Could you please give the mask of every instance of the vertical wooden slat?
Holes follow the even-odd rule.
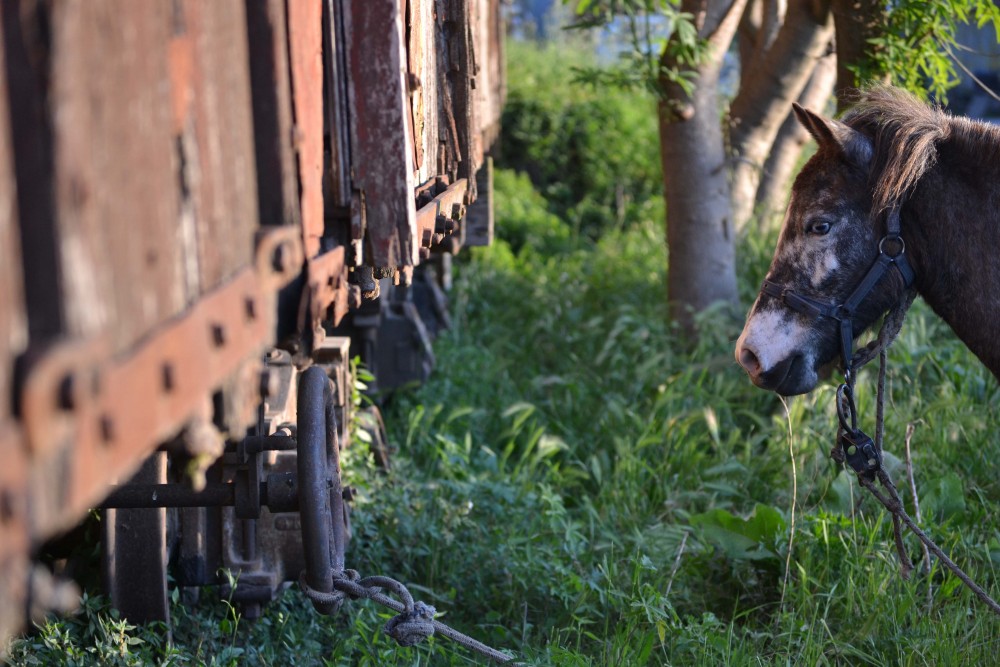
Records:
[[[252,195],[257,181],[256,177],[245,8],[242,0],[187,0],[183,6],[184,28],[191,42],[194,55],[192,116],[195,144],[185,143],[185,159],[198,167],[189,171],[197,227],[199,266],[202,293],[212,289],[252,262],[254,232],[258,225],[257,197]]]
[[[284,0],[246,0],[247,21],[257,173],[258,198],[261,223],[265,225],[299,224],[299,214],[297,166],[292,145],[293,121],[286,12]]]
[[[321,237],[324,229],[322,180],[323,168],[323,73],[322,50],[322,6],[319,0],[290,0],[287,5],[295,120],[295,139],[298,156],[301,211],[306,257],[311,258],[319,254]]]
[[[179,254],[175,234],[178,204],[166,55],[170,23],[169,3],[137,3],[126,0],[67,0],[52,6],[52,49],[50,106],[59,112],[52,114],[56,215],[63,278],[61,288],[67,334],[86,338],[108,332],[116,350],[126,349],[157,323],[181,310],[185,300],[178,281]]]
[[[408,50],[407,54],[410,73],[411,102],[415,121],[414,145],[416,151],[423,152],[415,182],[421,184],[432,179],[439,173],[438,156],[439,151],[438,88],[438,51],[436,47],[436,26],[433,0],[410,3],[410,18]]]
[[[23,283],[28,330],[32,340],[48,339],[64,332],[64,316],[59,293],[60,273],[53,197],[51,137],[51,129],[48,119],[48,53],[44,38],[48,18],[42,6],[15,2],[1,2],[4,71],[9,104],[10,137],[4,144],[16,180],[18,224],[26,279]]]
[[[352,135],[355,187],[363,192],[372,257],[371,261],[375,266],[396,267],[416,264],[419,245],[416,230],[413,167],[413,138],[410,133],[410,106],[407,92],[406,59],[400,1],[396,0],[351,0],[347,33],[353,109]]]
[[[0,11],[0,460],[3,464],[0,468],[0,574],[0,631],[0,642],[22,626],[22,603],[26,596],[28,536],[24,513],[25,453],[13,415],[14,407],[13,372],[16,359],[27,348],[28,328],[24,306],[20,236],[17,223],[17,198],[9,108],[6,48],[7,44],[6,13]]]
[[[0,94],[0,430],[4,423],[11,420],[13,409],[13,370],[16,357],[25,351],[27,343],[27,326],[24,309],[20,236],[17,227],[17,200],[12,161],[8,103],[7,97]],[[3,53],[0,48],[0,91],[8,90]],[[0,460],[5,460],[1,452]]]

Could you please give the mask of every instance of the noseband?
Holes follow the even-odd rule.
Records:
[[[796,293],[792,288],[767,280],[762,283],[761,293],[773,297],[792,310],[815,318],[824,317],[839,322],[840,344],[845,377],[852,385],[853,364],[853,318],[858,308],[888,272],[894,268],[903,280],[905,290],[911,286],[915,277],[913,269],[905,255],[905,244],[900,234],[899,206],[893,206],[887,219],[887,234],[878,242],[879,254],[862,279],[848,297],[842,303],[830,303]]]

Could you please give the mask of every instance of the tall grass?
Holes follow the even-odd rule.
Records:
[[[888,516],[828,456],[836,430],[832,383],[782,406],[775,396],[752,387],[731,357],[740,324],[719,311],[703,314],[698,345],[684,344],[667,320],[664,298],[666,260],[661,218],[653,214],[604,228],[596,240],[585,235],[525,177],[502,169],[497,176],[498,243],[462,261],[451,298],[454,326],[437,341],[438,370],[424,387],[395,397],[386,418],[397,450],[391,472],[382,475],[360,451],[350,453],[346,473],[358,492],[348,564],[365,574],[386,573],[410,583],[415,594],[444,613],[442,620],[539,665],[994,665],[1000,647],[1000,623],[938,564],[929,574],[900,579]],[[914,421],[913,462],[926,529],[947,552],[994,595],[1000,594],[1000,441],[1000,392],[996,382],[926,307],[916,303],[890,356],[886,426],[889,463],[900,466],[904,428]],[[223,603],[202,605],[195,613],[176,603],[174,645],[157,644],[144,630],[129,630],[145,660],[177,664],[475,665],[476,658],[440,639],[414,649],[397,649],[378,629],[389,615],[357,601],[338,619],[315,617],[301,596],[292,591],[252,626]],[[98,663],[97,649],[119,640],[98,636],[116,621],[92,603],[76,620],[51,622],[40,634],[13,645],[13,664],[45,664],[62,650],[65,664]],[[749,299],[770,259],[774,236],[740,240],[743,293]],[[873,419],[873,378],[866,370],[858,383],[862,420]],[[516,51],[510,73],[512,87],[520,80]],[[920,557],[917,541],[907,538],[911,556]]]

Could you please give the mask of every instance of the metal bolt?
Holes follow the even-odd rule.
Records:
[[[171,392],[175,387],[175,374],[173,365],[169,362],[163,362],[161,369],[161,379],[164,392]]]
[[[380,292],[379,282],[375,278],[373,274],[373,268],[369,266],[365,265],[358,268],[355,272],[355,279],[361,290],[364,299],[373,299],[378,297]]]
[[[284,243],[280,243],[275,248],[272,257],[272,266],[275,271],[279,273],[284,273],[288,271],[290,262],[290,254]]]
[[[212,324],[211,329],[212,341],[216,347],[221,347],[225,345],[226,341],[226,335],[224,326],[220,324]]]
[[[58,392],[58,404],[61,409],[69,411],[75,409],[76,405],[76,401],[75,388],[76,384],[75,377],[72,373],[67,373],[59,383]]]
[[[455,220],[439,214],[436,219],[435,228],[435,232],[440,235],[453,233],[457,229],[457,224]],[[436,240],[432,242],[440,242]]]
[[[455,203],[452,208],[452,220],[458,221],[465,217],[466,213],[466,208],[463,204]]]
[[[100,425],[101,437],[104,444],[110,444],[115,438],[115,432],[114,423],[112,419],[109,415],[105,414],[100,417]]]

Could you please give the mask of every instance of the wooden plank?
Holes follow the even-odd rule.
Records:
[[[347,29],[352,111],[352,155],[355,187],[362,192],[371,254],[370,264],[380,267],[414,266],[418,260],[419,240],[416,232],[413,167],[414,153],[411,133],[403,23],[400,0],[351,0]]]
[[[193,134],[195,141],[183,143],[186,163],[198,166],[188,171],[196,222],[200,285],[201,293],[213,289],[251,263],[253,258],[253,234],[259,223],[257,197],[252,195],[257,184],[245,8],[243,0],[186,0],[183,5],[182,23],[175,22],[175,33],[188,39],[193,52],[191,124],[184,131]]]
[[[408,83],[413,124],[414,160],[416,172],[415,181],[421,184],[433,179],[438,173],[439,134],[438,129],[438,52],[436,46],[436,27],[434,17],[434,0],[408,2],[407,33],[409,38],[407,45]]]
[[[21,235],[21,247],[27,278],[23,285],[30,338],[36,342],[60,335],[65,330],[64,317],[59,290],[58,244],[56,238],[52,174],[51,129],[48,119],[49,100],[48,79],[49,73],[48,46],[41,36],[48,33],[48,16],[42,11],[22,12],[19,2],[0,2],[4,48],[6,84],[9,95],[10,148],[16,179],[18,216]]]
[[[246,3],[257,176],[258,199],[261,223],[265,225],[300,224],[298,193],[297,163],[292,143],[294,125],[291,95],[291,75],[289,69],[289,50],[285,4],[284,0],[268,0],[261,2],[254,0]]]
[[[330,161],[330,200],[326,202],[327,210],[332,205],[342,209],[352,209],[354,194],[351,187],[351,151],[350,118],[345,28],[344,24],[345,0],[323,0],[323,61],[327,92],[326,104],[327,108],[326,130],[329,135]],[[363,237],[363,227],[360,218],[352,220],[351,241],[360,241]]]
[[[137,3],[126,0],[70,0],[52,5],[52,29],[50,105],[54,152],[54,186],[62,281],[62,303],[66,316],[66,334],[88,338],[109,331],[115,351],[126,349],[155,324],[180,311],[185,301],[178,279],[182,260],[174,232],[178,216],[174,149],[166,56],[171,22],[170,5],[163,3]]]
[[[7,95],[0,95],[0,429],[13,420],[14,395],[13,390],[14,365],[17,357],[24,352],[27,346],[27,325],[24,308],[23,284],[20,235],[17,225],[17,195],[14,174],[9,109]],[[0,47],[0,91],[8,91],[4,50]],[[7,453],[0,451],[0,460],[4,460]],[[0,16],[0,27],[3,20]]]
[[[322,179],[323,169],[323,73],[322,50],[322,6],[319,0],[295,0],[288,3],[288,25],[295,119],[295,139],[299,162],[299,184],[301,196],[301,212],[306,258],[316,257],[320,250],[320,240],[324,231]]]
[[[479,97],[479,126],[484,150],[488,150],[495,141],[499,133],[499,125],[505,93],[505,70],[503,21],[501,13],[500,0],[479,0],[480,6],[479,24],[477,40],[477,67],[475,75],[475,88]]]
[[[475,174],[481,161],[482,151],[479,145],[477,113],[472,86],[475,59],[473,35],[474,17],[474,7],[464,0],[442,0],[438,17],[441,27],[440,46],[442,66],[442,82],[446,82],[447,94],[440,96],[447,109],[443,110],[448,122],[446,128],[449,144],[449,170],[455,170],[455,177],[469,179],[471,199],[475,196]]]
[[[19,426],[14,417],[14,370],[16,359],[27,349],[28,329],[24,299],[20,236],[18,226],[18,204],[9,101],[8,66],[6,55],[8,49],[7,12],[0,12],[0,132],[0,462],[0,532],[0,600],[5,601],[0,610],[0,645],[22,626],[29,572],[28,553],[30,542],[28,537],[26,492],[27,476],[27,458]]]

